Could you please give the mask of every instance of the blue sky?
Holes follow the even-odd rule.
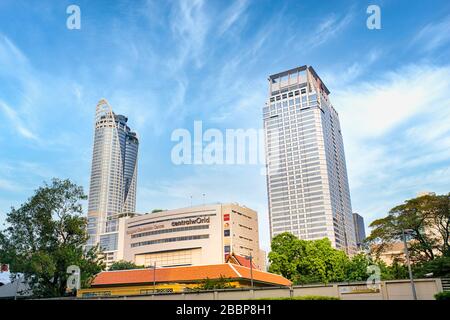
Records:
[[[262,127],[262,108],[266,99],[268,75],[304,64],[312,65],[331,91],[331,100],[340,115],[346,153],[353,210],[363,214],[367,224],[386,213],[392,207],[424,190],[442,193],[450,191],[450,4],[446,1],[271,1],[267,0],[203,1],[32,1],[1,0],[0,8],[0,223],[11,206],[17,206],[28,198],[36,188],[53,177],[70,178],[88,191],[95,106],[100,97],[107,98],[115,111],[129,116],[129,125],[139,133],[140,142],[137,208],[141,213],[156,208],[175,208],[189,205],[192,194],[194,203],[207,202],[238,202],[258,211],[260,216],[260,236],[265,250],[269,247],[267,207],[265,178],[257,165],[173,165],[170,156],[174,143],[169,139],[173,130],[179,128],[192,129],[194,120],[203,120],[203,128],[231,128],[258,129]],[[369,30],[366,26],[366,7],[374,3],[381,7],[382,30]],[[81,30],[66,29],[66,7],[75,3],[81,7]]]

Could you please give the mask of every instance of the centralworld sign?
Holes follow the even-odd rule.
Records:
[[[189,218],[172,221],[170,224],[171,227],[184,226],[199,224],[209,224],[210,222],[210,217],[197,217],[193,218]],[[127,230],[127,234],[132,234],[144,231],[154,231],[162,229],[166,229],[170,226],[166,224],[168,223],[162,223],[158,224],[155,224],[148,226],[133,228]]]
[[[177,221],[174,221],[170,224],[173,226],[182,226],[186,225],[199,224],[210,223],[210,217],[199,217],[197,218],[185,219]]]

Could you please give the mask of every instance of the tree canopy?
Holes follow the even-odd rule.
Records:
[[[446,195],[426,195],[405,201],[405,203],[392,208],[386,217],[374,221],[369,225],[372,229],[371,234],[367,237],[366,242],[369,245],[376,244],[374,253],[378,255],[384,251],[394,242],[402,241],[402,230],[411,230],[409,247],[411,258],[413,262],[422,262],[434,260],[437,256],[448,255],[450,244],[450,193]]]
[[[82,216],[82,208],[81,201],[87,198],[82,188],[68,180],[53,179],[51,184],[46,183],[35,191],[35,194],[17,209],[13,208],[7,213],[6,228],[0,232],[0,261],[10,264],[10,269],[14,272],[23,273],[30,285],[34,296],[43,297],[55,297],[66,294],[67,266],[76,265],[81,269],[81,286],[87,286],[94,275],[104,269],[104,262],[99,258],[98,246],[85,251],[85,245],[88,239],[87,230],[87,219]]]
[[[292,281],[295,284],[318,283],[323,283],[347,281],[362,281],[368,279],[367,266],[374,264],[365,254],[356,255],[350,260],[343,251],[335,249],[331,246],[331,242],[326,238],[319,240],[310,241],[298,239],[295,235],[286,232],[278,235],[273,238],[269,255],[270,266],[268,271],[279,274]]]

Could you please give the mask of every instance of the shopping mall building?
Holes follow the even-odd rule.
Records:
[[[265,252],[260,250],[259,241],[257,212],[246,207],[230,203],[199,206],[164,211],[129,217],[122,218],[119,225],[121,235],[119,243],[123,253],[122,258],[127,261],[131,261],[138,265],[164,267],[171,267],[222,264],[228,262],[229,256],[246,257],[252,257],[253,266],[257,269],[265,270]]]

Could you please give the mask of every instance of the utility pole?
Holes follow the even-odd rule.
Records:
[[[253,265],[252,260],[253,258],[251,252],[249,256],[246,256],[246,259],[250,261],[250,269],[251,283],[251,287],[253,290]]]
[[[155,295],[156,291],[156,260],[154,261],[153,270],[153,292]]]
[[[17,300],[18,290],[19,290],[19,286],[21,279],[20,281],[20,276],[16,274],[15,278],[16,280],[16,284],[15,291],[14,300]]]
[[[417,298],[415,286],[413,278],[411,266],[407,244],[406,237],[406,231],[411,231],[402,229],[403,239],[405,251],[405,255],[406,257],[409,274],[410,281],[411,285],[412,292],[414,300],[417,300]]]

